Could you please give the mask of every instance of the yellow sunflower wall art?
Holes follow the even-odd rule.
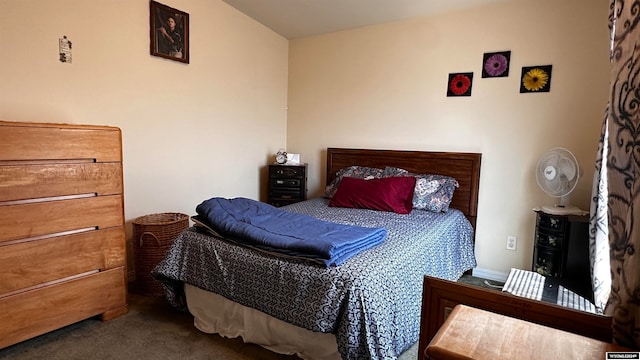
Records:
[[[538,66],[523,67],[522,72],[520,86],[520,93],[533,93],[548,92],[550,91],[551,79],[552,65],[542,65]]]

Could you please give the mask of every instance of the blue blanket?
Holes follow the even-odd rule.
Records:
[[[228,199],[216,197],[205,201],[196,207],[198,218],[222,236],[243,244],[264,250],[317,261],[327,266],[337,266],[358,253],[382,243],[387,233],[385,228],[372,228],[340,224],[321,220],[307,215],[285,211],[268,204],[245,198]]]

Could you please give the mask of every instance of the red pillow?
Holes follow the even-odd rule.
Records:
[[[415,185],[416,177],[394,177],[374,179],[367,180],[349,177],[344,177],[340,183],[336,192],[330,201],[329,206],[336,207],[360,208],[384,211],[392,211],[401,214],[407,214],[411,211],[413,206],[412,202]]]

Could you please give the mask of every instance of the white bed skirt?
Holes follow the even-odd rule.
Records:
[[[224,297],[185,283],[185,288],[188,310],[194,317],[194,324],[196,328],[205,333],[215,333],[228,338],[242,337],[244,342],[256,344],[275,352],[288,355],[295,354],[304,360],[340,360],[341,358],[337,348],[336,335],[311,331],[282,321],[252,308],[241,305],[229,300]]]

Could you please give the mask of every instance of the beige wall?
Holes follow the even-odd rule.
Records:
[[[608,55],[607,2],[599,0],[526,0],[468,11],[382,25],[295,40],[290,42],[287,151],[301,153],[304,161],[310,164],[310,192],[320,195],[324,179],[324,148],[339,147],[479,152],[483,153],[480,191],[476,254],[480,273],[485,276],[499,278],[505,276],[511,267],[531,268],[535,217],[532,207],[555,204],[556,199],[546,195],[536,184],[534,170],[539,155],[551,147],[562,146],[573,151],[583,168],[584,175],[572,197],[574,203],[587,210],[598,138],[607,97],[609,70]],[[519,94],[519,79],[522,66],[553,64],[551,93]],[[481,79],[481,69],[483,52],[511,50],[510,76],[505,78]],[[448,74],[454,72],[475,72],[471,97],[445,97]],[[507,235],[518,235],[518,247],[516,252],[505,249]]]
[[[185,64],[149,56],[148,0],[109,0],[99,3],[83,0],[0,0],[0,120],[102,124],[122,128],[125,178],[125,216],[128,221],[145,214],[168,211],[192,214],[199,201],[212,196],[259,198],[264,188],[264,167],[277,149],[286,145],[289,152],[299,152],[310,165],[310,194],[320,194],[324,177],[323,149],[328,146],[483,152],[483,157],[476,251],[481,272],[500,277],[512,266],[527,268],[531,264],[534,218],[530,208],[555,202],[536,186],[533,171],[538,155],[554,145],[571,148],[584,168],[584,176],[574,194],[574,202],[587,209],[596,144],[608,88],[607,29],[607,3],[599,0],[521,0],[504,5],[347,31],[289,42],[219,0],[175,0],[162,2],[191,14],[191,64]],[[518,94],[521,66],[553,64],[552,88],[549,94]],[[508,78],[480,79],[483,52],[512,50],[511,72]],[[447,73],[474,71],[473,96],[466,98],[446,98]],[[58,38],[65,35],[73,42],[73,64],[58,62]],[[507,234],[520,237],[517,252],[504,249]]]
[[[125,215],[128,220],[149,213],[175,211],[193,214],[198,203],[211,196],[243,196],[258,199],[261,185],[260,170],[276,150],[285,145],[288,41],[221,1],[201,0],[175,0],[162,2],[190,14],[190,65],[149,55],[149,0],[109,0],[100,2],[76,0],[0,0],[0,79],[0,120],[101,124],[121,127],[123,136],[125,195]],[[65,35],[73,42],[73,62],[67,65],[58,61],[58,39]]]
[[[167,212],[195,213],[195,206],[203,200],[215,196],[258,198],[264,185],[264,167],[278,148],[285,146],[288,41],[221,1],[201,0],[169,0],[161,2],[190,14],[190,65],[149,55],[149,0],[110,0],[98,2],[83,0],[0,0],[0,91],[0,116],[2,120],[112,125],[122,128],[124,165],[125,215],[127,222],[145,214]],[[73,43],[73,63],[67,64],[58,61],[58,37],[67,36]]]

